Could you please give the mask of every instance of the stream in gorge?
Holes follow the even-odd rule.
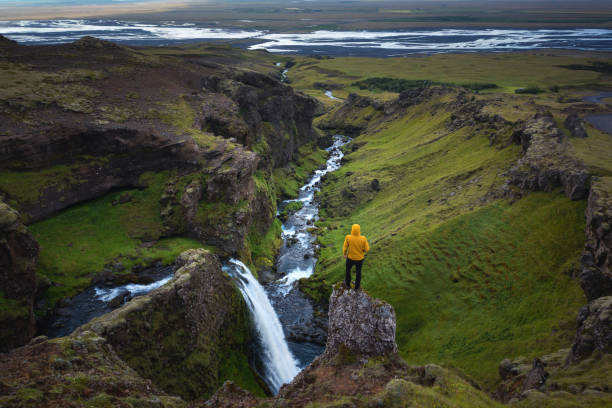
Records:
[[[317,316],[311,303],[297,287],[297,281],[312,275],[317,260],[315,256],[316,238],[309,230],[318,218],[318,204],[315,200],[315,193],[319,190],[322,177],[340,167],[343,154],[340,148],[351,139],[337,134],[331,146],[326,149],[329,153],[326,164],[316,171],[300,189],[298,198],[281,202],[278,208],[282,211],[291,202],[302,202],[302,208],[288,215],[282,226],[282,243],[276,265],[276,279],[262,286],[245,264],[233,258],[223,262],[223,269],[237,284],[246,302],[254,323],[256,343],[254,347],[256,358],[255,367],[275,395],[282,385],[291,381],[298,373],[323,352],[327,333],[325,317]],[[65,336],[92,319],[110,311],[136,296],[143,295],[171,281],[175,269],[173,265],[159,266],[143,271],[149,280],[146,284],[131,283],[115,287],[99,285],[91,287],[63,303],[45,325],[44,333],[51,337]]]
[[[322,176],[340,168],[343,152],[339,149],[351,139],[340,135],[335,135],[333,144],[326,149],[330,153],[325,166],[317,170],[300,189],[298,198],[284,201],[279,205],[279,211],[292,202],[302,202],[302,208],[289,215],[282,226],[282,244],[276,264],[277,273],[280,278],[263,286],[254,278],[248,267],[238,260],[232,259],[224,264],[224,270],[235,280],[242,293],[254,321],[256,333],[256,353],[260,360],[261,374],[272,391],[276,394],[282,385],[291,381],[297,373],[323,352],[326,335],[326,330],[322,330],[317,323],[315,313],[311,304],[297,287],[297,281],[312,275],[317,260],[315,256],[315,236],[309,230],[318,218],[318,204],[315,200],[315,193],[319,190]]]

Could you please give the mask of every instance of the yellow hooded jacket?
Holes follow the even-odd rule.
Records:
[[[343,254],[347,256],[350,260],[358,261],[364,259],[365,253],[369,251],[370,248],[367,240],[365,236],[360,235],[360,225],[356,224],[352,224],[351,234],[345,236],[343,248]]]

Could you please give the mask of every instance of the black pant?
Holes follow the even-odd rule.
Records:
[[[361,272],[363,261],[363,259],[358,261],[347,258],[346,260],[346,264],[345,283],[348,288],[350,288],[351,274],[351,269],[354,264],[356,268],[355,291],[356,290],[360,289]]]

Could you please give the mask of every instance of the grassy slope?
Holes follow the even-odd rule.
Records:
[[[322,90],[317,90],[312,88],[314,82],[343,84],[345,88],[332,92],[337,96],[346,98],[349,92],[357,92],[361,94],[373,94],[382,99],[390,99],[394,94],[388,92],[374,93],[361,91],[351,84],[359,80],[377,77],[387,77],[412,80],[429,80],[460,85],[472,83],[494,83],[501,87],[497,91],[513,92],[517,88],[535,86],[545,89],[555,85],[561,87],[583,86],[588,84],[600,86],[612,85],[610,76],[591,71],[564,69],[557,65],[586,64],[590,61],[605,61],[610,62],[610,58],[600,54],[563,53],[556,56],[552,53],[456,54],[439,54],[425,57],[393,58],[382,59],[366,58],[346,58],[318,59],[306,57],[298,58],[296,66],[290,69],[288,76],[293,86],[326,101]]]
[[[349,186],[367,185],[374,176],[380,180],[382,192],[362,192],[358,206],[344,216],[326,219],[321,225],[331,227],[320,237],[323,247],[317,273],[333,281],[342,279],[341,243],[352,222],[359,223],[373,246],[364,266],[363,286],[372,294],[390,301],[396,309],[398,320],[397,339],[402,354],[410,363],[445,362],[458,366],[490,386],[497,378],[497,363],[509,355],[527,354],[533,356],[567,345],[571,338],[576,309],[585,301],[580,288],[568,275],[584,244],[584,202],[572,202],[559,194],[534,193],[512,205],[505,201],[484,203],[479,199],[505,179],[498,175],[516,160],[519,148],[490,146],[487,137],[481,134],[468,138],[469,128],[449,134],[444,125],[448,113],[441,109],[432,116],[432,106],[422,104],[410,115],[385,125],[378,131],[357,138],[368,143],[348,156],[350,160],[323,189],[332,207],[351,205],[342,196],[342,190]]]
[[[134,266],[152,263],[152,259],[158,259],[167,264],[172,263],[177,255],[184,250],[203,246],[199,242],[183,237],[168,238],[160,240],[151,248],[140,248],[141,241],[157,240],[161,234],[162,225],[158,201],[169,173],[163,172],[153,175],[146,175],[149,185],[146,189],[112,193],[93,201],[72,207],[46,220],[33,224],[29,228],[39,243],[41,250],[37,273],[48,277],[55,285],[49,288],[47,295],[50,304],[54,304],[57,300],[74,295],[89,285],[93,274],[102,270],[105,264],[115,261],[121,261],[126,268],[125,274]],[[128,203],[113,205],[112,202],[118,200],[121,195],[128,193],[133,199]]]

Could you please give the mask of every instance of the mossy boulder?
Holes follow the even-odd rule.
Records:
[[[250,319],[241,294],[228,276],[222,272],[218,257],[203,249],[196,249],[183,252],[177,259],[174,280],[144,296],[135,298],[122,307],[96,319],[78,329],[77,334],[90,330],[106,338],[125,362],[143,376],[150,379],[166,392],[191,400],[208,396],[228,378],[262,396],[262,391],[248,365],[247,348],[250,341]]]

